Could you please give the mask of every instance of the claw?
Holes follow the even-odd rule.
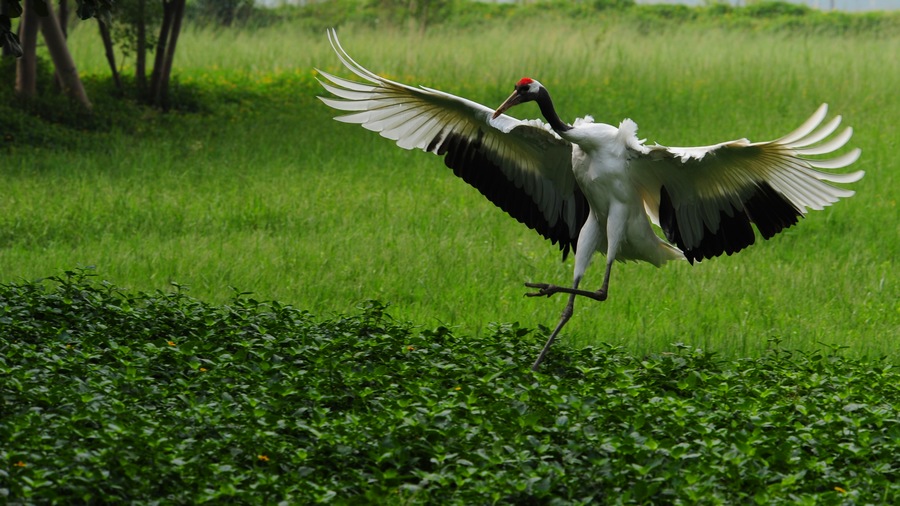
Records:
[[[525,283],[526,287],[539,289],[538,291],[524,294],[529,297],[534,297],[545,296],[549,297],[557,293],[566,293],[584,296],[599,301],[605,301],[607,298],[607,291],[603,289],[593,292],[544,283]]]
[[[535,288],[539,290],[538,292],[533,292],[524,294],[529,297],[547,296],[548,297],[558,292],[560,287],[555,285],[551,285],[546,283],[525,283],[525,286],[529,288]]]

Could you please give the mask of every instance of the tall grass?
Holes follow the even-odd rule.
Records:
[[[122,134],[103,146],[85,151],[21,150],[3,159],[0,182],[0,278],[7,280],[45,276],[79,265],[95,265],[102,276],[134,289],[165,288],[171,281],[189,286],[193,295],[215,301],[228,300],[234,287],[322,314],[346,312],[367,298],[387,302],[394,316],[427,325],[439,322],[478,334],[492,321],[518,321],[528,327],[553,324],[564,301],[524,298],[523,281],[570,282],[572,260],[562,263],[555,248],[509,218],[452,175],[435,156],[401,150],[368,131],[329,120],[332,112],[313,97],[324,92],[313,81],[312,66],[345,75],[322,35],[282,26],[246,32],[187,30],[179,44],[176,72],[181,86],[232,88],[235,95],[209,115],[165,118],[140,135]],[[775,337],[786,347],[812,348],[822,344],[852,346],[853,353],[896,356],[893,340],[900,332],[900,291],[895,273],[900,252],[895,122],[900,113],[894,90],[900,79],[900,38],[832,37],[681,28],[652,31],[606,23],[554,23],[460,31],[438,28],[424,35],[359,27],[341,27],[342,42],[354,57],[373,71],[413,84],[423,84],[496,106],[523,74],[538,78],[548,87],[565,119],[585,114],[610,123],[633,117],[649,141],[672,145],[705,144],[740,137],[762,140],[789,132],[824,101],[856,128],[852,144],[864,150],[858,167],[868,171],[855,196],[738,255],[660,269],[636,264],[615,265],[609,301],[601,304],[580,301],[565,333],[570,343],[611,342],[638,352],[660,351],[677,341],[731,355],[756,355]],[[107,71],[92,30],[74,31],[71,44],[82,73],[103,74]],[[594,266],[583,286],[596,286],[601,270]],[[522,116],[537,117],[537,108],[515,111]]]

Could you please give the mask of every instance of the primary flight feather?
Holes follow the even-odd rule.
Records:
[[[320,84],[336,98],[319,97],[327,106],[350,113],[334,119],[358,124],[396,142],[402,149],[416,148],[443,156],[446,166],[503,210],[557,245],[564,254],[575,251],[574,279],[571,288],[541,283],[525,283],[539,290],[529,296],[569,293],[569,300],[558,323],[532,368],[537,369],[557,335],[572,314],[576,295],[606,300],[613,261],[640,260],[659,266],[670,260],[687,259],[690,263],[742,250],[756,241],[752,223],[765,240],[797,222],[810,209],[820,209],[854,193],[828,183],[854,183],[864,176],[864,172],[833,173],[859,159],[859,148],[831,158],[808,158],[833,154],[848,142],[853,132],[849,127],[834,135],[842,120],[839,115],[823,125],[828,109],[824,104],[794,132],[769,142],[752,142],[742,139],[701,147],[667,147],[638,140],[636,124],[627,118],[617,127],[582,118],[569,125],[561,120],[544,85],[527,77],[517,82],[512,95],[495,110],[461,97],[425,87],[413,87],[380,77],[355,62],[342,48],[333,29],[327,36],[341,63],[363,82],[345,79],[318,70]],[[606,254],[606,271],[600,288],[596,292],[578,289],[594,251]],[[537,120],[521,121],[503,114],[507,109],[535,100],[547,123]],[[667,241],[655,234],[651,223],[660,226]]]

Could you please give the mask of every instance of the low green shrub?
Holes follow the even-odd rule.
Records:
[[[699,349],[676,345],[668,353],[638,358],[613,347],[554,348],[543,370],[533,374],[528,368],[545,335],[513,324],[499,324],[483,340],[458,336],[446,327],[420,328],[392,319],[384,305],[370,301],[352,315],[320,319],[303,310],[237,293],[232,301],[217,307],[187,296],[177,285],[172,292],[132,293],[79,269],[42,281],[0,285],[0,497],[13,503],[126,502],[192,504],[206,501],[297,504],[324,501],[377,503],[508,504],[642,503],[693,504],[786,504],[895,503],[898,497],[900,379],[890,363],[843,358],[837,349],[797,355],[772,344],[772,351],[760,359],[723,361]]]

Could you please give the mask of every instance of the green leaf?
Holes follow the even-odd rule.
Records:
[[[6,48],[7,51],[16,58],[22,57],[24,53],[21,46],[17,35],[10,30],[10,20],[6,16],[0,15],[0,47]]]
[[[8,23],[8,18],[17,18],[21,16],[23,12],[23,7],[21,1],[17,0],[0,0],[0,3],[2,3],[3,10],[3,14],[0,14],[0,20],[6,17]],[[9,26],[6,27],[9,29]]]

